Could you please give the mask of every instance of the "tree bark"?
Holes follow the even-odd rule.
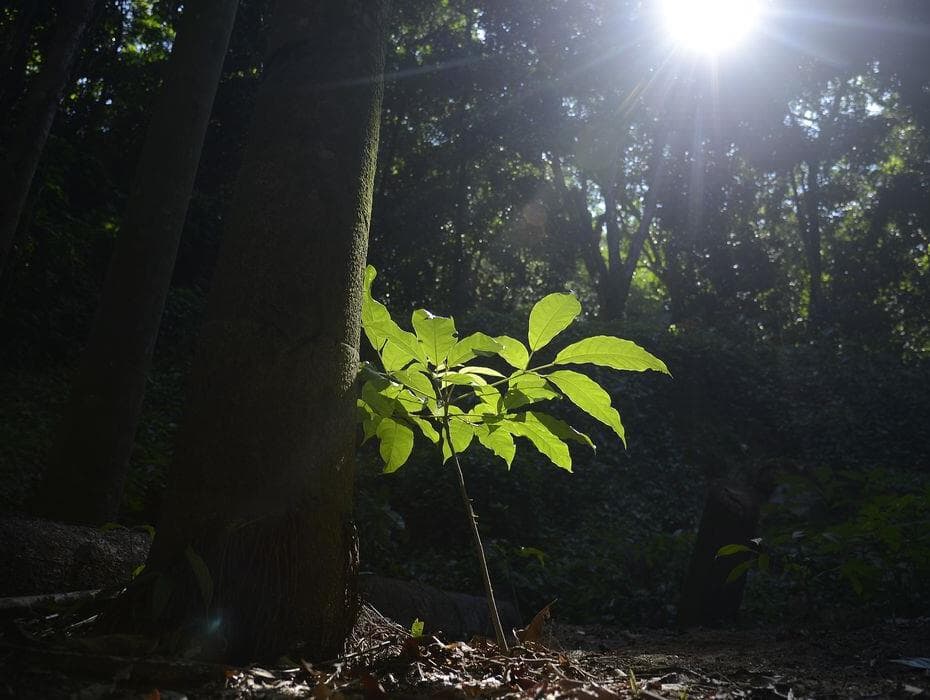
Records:
[[[52,519],[95,524],[116,520],[144,393],[146,381],[209,120],[239,0],[204,0],[189,5],[182,17],[163,88],[145,142],[123,224],[110,264],[100,303],[72,391],[72,395],[49,468],[40,487],[36,504],[37,513]]]
[[[5,268],[21,215],[62,94],[68,82],[79,44],[94,7],[96,0],[70,0],[60,4],[60,12],[50,50],[44,59],[40,70],[17,112],[16,127],[9,135],[9,142],[4,145],[6,165],[4,174],[0,179],[0,272]]]
[[[155,627],[170,636],[208,617],[230,661],[276,657],[300,639],[304,658],[333,657],[341,651],[356,616],[357,545],[352,513],[355,443],[356,384],[361,299],[379,128],[387,3],[370,0],[278,0],[272,20],[263,81],[211,293],[161,520],[148,562],[149,576],[130,591],[145,601],[158,581],[169,581],[171,597]],[[194,552],[206,563],[211,591],[208,608],[201,599],[204,575],[194,576]],[[139,604],[137,621],[145,617],[150,607]]]

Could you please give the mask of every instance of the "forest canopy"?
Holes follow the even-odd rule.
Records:
[[[525,616],[554,599],[569,620],[664,625],[686,617],[702,516],[723,490],[744,500],[749,524],[732,532],[738,558],[715,566],[742,566],[738,608],[759,619],[927,614],[930,563],[927,423],[930,409],[930,4],[922,0],[766,0],[689,3],[666,0],[434,0],[328,3],[309,25],[297,0],[184,3],[174,0],[10,0],[0,10],[0,154],[5,165],[0,195],[0,507],[92,524],[157,525],[183,554],[180,514],[196,510],[197,532],[227,532],[226,517],[198,504],[203,485],[242,509],[235,522],[272,513],[269,527],[235,542],[244,551],[309,525],[293,520],[300,508],[326,508],[332,529],[318,537],[345,545],[344,578],[351,578],[357,520],[361,569],[475,593],[481,589],[465,527],[444,515],[458,507],[447,471],[416,446],[402,471],[382,475],[379,456],[354,424],[357,359],[361,296],[365,262],[378,268],[379,299],[405,319],[414,308],[456,318],[459,333],[505,337],[523,328],[536,300],[571,292],[584,310],[564,340],[615,335],[649,348],[675,377],[592,375],[624,417],[628,445],[569,405],[554,414],[586,429],[600,449],[577,454],[572,475],[527,452],[502,467],[487,450],[461,456],[498,591]],[[307,473],[224,479],[224,468],[266,448],[251,430],[312,437],[280,439],[270,453],[278,463],[358,461],[332,484]],[[216,445],[213,470],[166,491],[171,466],[204,462],[193,433]],[[80,464],[108,464],[107,493],[93,493]],[[90,420],[80,392],[111,404],[106,430]],[[92,389],[94,376],[110,385],[112,397]],[[341,645],[340,630],[319,649]]]

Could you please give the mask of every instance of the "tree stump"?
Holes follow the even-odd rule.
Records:
[[[721,547],[730,544],[751,545],[751,539],[756,536],[760,512],[760,495],[752,487],[727,481],[714,481],[709,486],[687,577],[683,587],[678,613],[678,624],[683,627],[716,625],[736,618],[742,601],[745,584],[745,575],[727,584],[726,579],[735,566],[748,558],[747,553],[717,558],[717,553]]]

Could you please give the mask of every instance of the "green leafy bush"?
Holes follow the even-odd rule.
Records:
[[[835,612],[842,604],[861,613],[865,607],[901,615],[919,614],[929,602],[924,584],[930,577],[930,481],[912,474],[881,469],[833,469],[821,466],[810,474],[786,476],[776,502],[768,506],[765,534],[750,547],[730,545],[721,549],[719,556],[747,553],[751,556],[732,569],[731,579],[752,571],[770,575],[770,580],[759,582],[758,587],[767,586],[770,597],[780,588],[793,600],[801,601],[803,614]]]

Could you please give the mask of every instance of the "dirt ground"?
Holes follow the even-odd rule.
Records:
[[[43,639],[42,626],[56,621],[6,622],[0,642],[0,698],[144,698],[151,700],[190,698],[372,698],[391,697],[422,698],[695,698],[909,698],[930,696],[930,670],[898,663],[893,659],[910,659],[912,664],[930,663],[930,618],[888,621],[854,630],[837,631],[760,629],[754,630],[633,631],[601,626],[548,625],[538,641],[527,641],[503,655],[490,641],[446,642],[436,638],[413,638],[404,629],[372,613],[362,619],[346,655],[323,665],[285,658],[272,666],[237,668],[193,661],[163,659],[133,648],[127,639],[80,640]]]

